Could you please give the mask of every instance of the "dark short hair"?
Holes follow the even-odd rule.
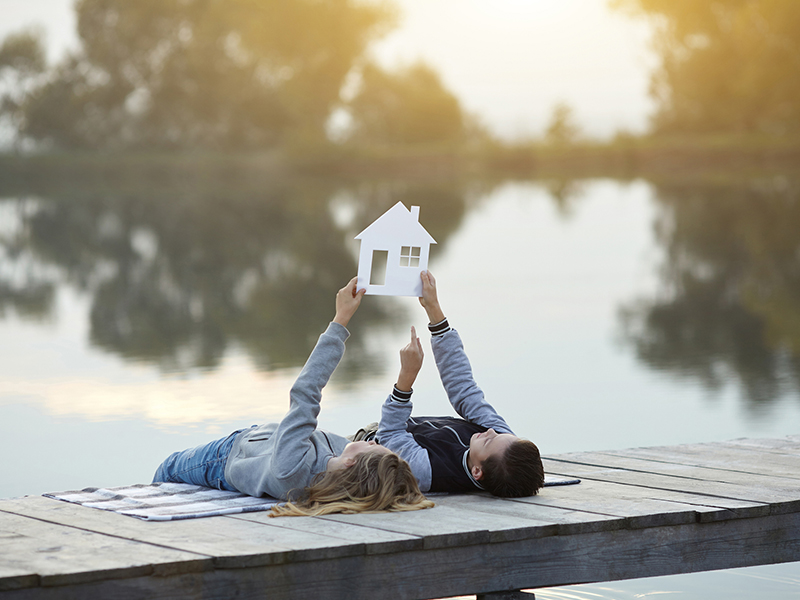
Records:
[[[533,442],[526,440],[518,440],[511,443],[502,456],[490,456],[482,462],[481,467],[483,474],[480,482],[485,489],[495,496],[502,497],[522,497],[535,495],[544,483],[544,471],[538,447]]]

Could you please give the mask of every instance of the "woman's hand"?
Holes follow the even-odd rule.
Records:
[[[356,290],[357,284],[357,277],[353,277],[348,284],[339,290],[336,296],[336,314],[333,321],[347,328],[347,326],[350,320],[360,305],[362,299],[366,289]]]
[[[411,339],[410,343],[400,350],[401,368],[397,383],[397,388],[401,391],[410,391],[423,363],[424,353],[419,339],[416,335],[415,327],[411,326]]]

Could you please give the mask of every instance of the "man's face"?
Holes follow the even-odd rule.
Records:
[[[491,428],[484,432],[473,434],[470,440],[470,445],[469,456],[472,464],[480,465],[490,456],[494,456],[501,457],[512,443],[519,439],[516,435],[505,433],[499,434]]]

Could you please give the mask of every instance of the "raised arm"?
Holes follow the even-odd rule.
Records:
[[[420,275],[423,286],[423,294],[418,300],[427,313],[430,326],[439,323],[446,318],[441,308],[438,297],[438,291],[436,281],[434,277],[429,271],[425,270]]]
[[[414,327],[411,327],[411,342],[400,351],[401,367],[397,381],[392,392],[383,405],[377,436],[379,443],[397,454],[408,462],[419,484],[421,491],[429,491],[431,483],[431,467],[428,452],[418,444],[406,428],[412,410],[411,397],[413,391],[412,386],[422,365],[424,355],[421,344]]]
[[[463,344],[457,332],[450,327],[439,302],[436,281],[431,272],[425,271],[421,275],[423,286],[423,296],[419,299],[428,316],[435,362],[449,400],[454,409],[462,418],[482,426],[495,429],[498,433],[513,433],[507,423],[485,399],[483,392],[478,386],[474,379],[471,366],[464,350]]]
[[[290,391],[290,408],[273,435],[277,436],[272,464],[273,475],[280,479],[293,479],[299,472],[308,467],[306,457],[312,446],[310,438],[317,426],[322,390],[343,356],[345,347],[344,343],[349,336],[346,326],[357,309],[365,290],[356,291],[356,278],[354,278],[336,294],[336,316],[320,338]]]

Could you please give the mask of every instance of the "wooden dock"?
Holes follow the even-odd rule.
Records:
[[[4,600],[35,598],[113,598],[117,599],[236,598],[346,599],[371,598],[421,599],[663,575],[800,560],[800,435],[783,438],[557,455],[544,460],[547,473],[581,478],[581,485],[546,488],[539,496],[508,501],[480,494],[439,497],[435,509],[408,513],[270,519],[263,512],[172,522],[149,522],[41,497],[0,500],[0,594]]]

